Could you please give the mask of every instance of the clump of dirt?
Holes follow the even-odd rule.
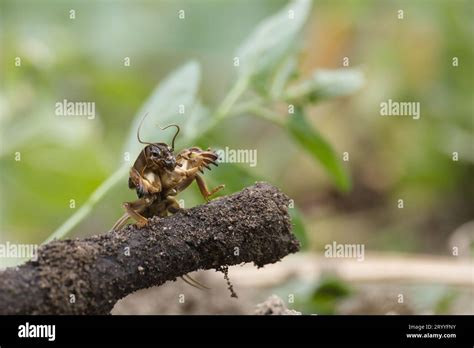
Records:
[[[254,314],[259,315],[301,315],[301,312],[293,310],[287,308],[282,299],[275,295],[271,295],[265,302],[258,304]]]

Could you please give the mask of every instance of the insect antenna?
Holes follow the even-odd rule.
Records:
[[[176,127],[177,129],[177,130],[172,140],[172,146],[171,146],[174,151],[175,140],[180,131],[180,127],[176,124],[171,124],[167,126],[166,126],[162,128],[161,126],[160,129],[163,130],[164,130],[172,126]]]
[[[152,145],[152,143],[142,141],[140,137],[140,130],[143,123],[145,119],[148,115],[149,113],[147,112],[142,119],[137,130],[137,139],[139,142],[139,143],[143,144]]]

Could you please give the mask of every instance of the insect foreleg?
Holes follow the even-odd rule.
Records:
[[[196,175],[197,171],[198,173],[199,168],[197,167],[193,168],[185,170],[184,169],[184,173],[186,177],[190,177]]]
[[[197,175],[196,176],[195,178],[198,185],[200,191],[205,200],[208,201],[210,196],[211,196],[226,186],[222,184],[216,187],[210,191],[209,190],[204,180],[201,176]]]

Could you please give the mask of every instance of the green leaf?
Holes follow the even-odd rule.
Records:
[[[176,122],[181,125],[181,132],[177,140],[177,144],[182,145],[176,147],[180,148],[190,145],[194,145],[190,143],[200,137],[203,132],[206,131],[211,124],[211,116],[210,111],[207,106],[203,105],[200,100],[196,100],[191,112],[188,116],[185,115],[180,117],[180,120]]]
[[[124,152],[130,152],[130,158],[135,158],[144,146],[137,141],[136,133],[140,123],[146,113],[149,113],[142,126],[140,135],[143,140],[153,142],[164,141],[165,135],[170,140],[173,132],[168,130],[168,135],[161,131],[158,126],[162,127],[172,123],[180,125],[184,125],[189,119],[186,115],[192,114],[196,101],[196,96],[200,80],[201,73],[199,64],[195,62],[189,62],[171,74],[157,86],[150,97],[136,115],[130,129],[127,141],[125,143]],[[184,114],[180,114],[180,105],[184,106]]]
[[[275,100],[281,97],[288,82],[292,78],[296,75],[297,64],[297,60],[295,56],[291,55],[282,61],[277,68],[271,79],[270,89],[269,93],[272,99]]]
[[[326,99],[341,96],[349,95],[360,89],[364,82],[364,77],[361,71],[357,69],[347,69],[327,70],[316,70],[310,79],[301,82],[288,88],[285,94],[285,98],[289,103],[301,104],[307,102],[315,102]]]
[[[247,39],[243,43],[237,51],[236,55],[239,59],[240,65],[239,71],[241,75],[250,76],[272,69],[287,53],[294,44],[297,35],[303,26],[310,12],[311,4],[311,0],[294,0],[274,15],[262,21]]]
[[[309,123],[300,109],[296,108],[294,114],[289,117],[286,124],[289,132],[293,137],[295,141],[301,145],[310,155],[321,163],[330,175],[336,185],[340,190],[345,192],[349,190],[351,186],[350,178],[347,173],[341,162],[330,145]]]
[[[315,313],[322,314],[335,314],[337,306],[341,300],[348,298],[353,292],[353,291],[349,284],[338,278],[333,276],[326,276],[321,279],[316,287],[313,291],[310,301],[311,301],[310,306]]]
[[[442,314],[450,314],[451,309],[453,305],[459,294],[456,290],[452,289],[444,292],[440,298],[438,300],[435,305],[434,309],[434,313],[439,315]]]

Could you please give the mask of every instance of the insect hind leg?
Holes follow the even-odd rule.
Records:
[[[187,274],[182,276],[181,275],[181,279],[189,285],[201,290],[209,290],[210,288],[199,282]]]
[[[130,217],[136,220],[139,227],[143,227],[148,221],[148,219],[142,215],[141,214],[145,209],[149,207],[151,203],[148,198],[146,199],[142,198],[132,202],[126,202],[122,205],[126,212],[129,216]]]
[[[173,214],[181,210],[181,208],[178,202],[175,197],[169,196],[166,199],[166,207],[167,211]]]
[[[113,226],[110,231],[117,231],[121,229],[126,223],[130,217],[129,213],[127,211]]]

